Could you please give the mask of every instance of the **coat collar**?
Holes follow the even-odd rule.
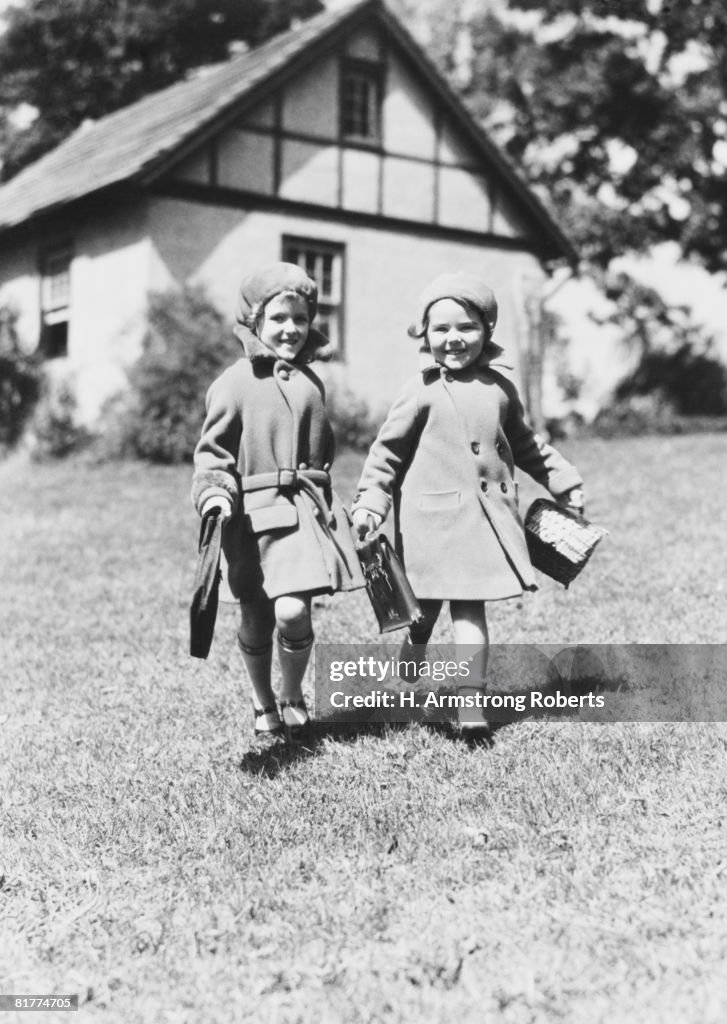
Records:
[[[475,366],[479,369],[513,370],[513,365],[503,358],[504,350],[493,342],[485,346]],[[425,379],[429,374],[444,372],[445,368],[442,364],[436,361],[429,350],[422,348],[419,351],[419,369]]]
[[[332,357],[332,350],[329,340],[319,331],[315,328],[311,327],[305,344],[294,360],[290,362],[279,359],[275,352],[262,342],[259,337],[243,324],[238,323],[234,328],[234,332],[241,344],[246,357],[254,364],[266,361],[285,363],[291,366],[298,366],[318,360],[327,361]]]

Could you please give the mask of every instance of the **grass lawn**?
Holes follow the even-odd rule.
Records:
[[[317,735],[309,747],[257,748],[235,639],[235,611],[223,605],[209,661],[188,658],[187,611],[198,525],[188,500],[189,470],[131,464],[92,466],[80,462],[32,466],[18,459],[0,465],[0,747],[0,992],[81,994],[79,1020],[119,1022],[371,1022],[428,1021],[716,1024],[727,1019],[727,897],[724,823],[727,729],[723,723],[680,724],[523,721],[498,731],[493,749],[470,749],[458,739],[420,727]],[[564,444],[586,478],[589,515],[611,531],[584,574],[568,592],[544,578],[540,593],[490,607],[492,641],[527,643],[724,643],[727,575],[725,435]],[[376,637],[373,615],[361,592],[321,602],[315,613],[318,640],[366,643]],[[350,500],[360,459],[347,453],[337,463],[339,491]],[[444,616],[434,639],[450,638]]]

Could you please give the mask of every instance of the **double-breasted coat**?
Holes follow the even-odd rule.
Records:
[[[366,460],[353,507],[368,509],[384,517],[396,506],[398,548],[415,593],[421,599],[490,600],[517,596],[525,589],[537,589],[520,516],[514,470],[517,465],[556,496],[582,484],[578,471],[528,426],[518,393],[504,366],[495,364],[502,350],[491,344],[474,365],[454,373],[425,354],[421,374],[407,383],[395,401]]]
[[[333,432],[325,409],[323,385],[306,361],[315,357],[314,344],[322,337],[311,329],[310,341],[292,363],[280,358],[244,326],[235,328],[246,355],[222,373],[207,392],[206,416],[194,457],[193,500],[198,511],[214,495],[225,495],[233,501],[233,515],[224,525],[222,542],[228,568],[228,582],[233,595],[245,603],[297,592],[328,592],[353,589],[364,585],[346,512],[331,486],[329,474],[335,448]]]

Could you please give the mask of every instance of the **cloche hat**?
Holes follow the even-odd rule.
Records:
[[[411,337],[423,337],[426,332],[427,315],[430,308],[435,302],[441,299],[449,298],[473,307],[481,314],[484,324],[488,327],[491,336],[497,321],[498,307],[493,291],[479,276],[465,271],[459,271],[441,274],[428,284],[419,297],[417,320],[408,328]]]

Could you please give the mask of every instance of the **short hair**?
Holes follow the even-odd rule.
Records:
[[[491,340],[493,329],[487,321],[482,310],[474,303],[466,299],[454,297],[452,297],[452,301],[454,301],[467,311],[466,312],[471,316],[476,313],[477,318],[482,324],[486,333],[486,340]],[[410,337],[418,339],[426,339],[426,335],[429,327],[429,312],[432,305],[441,300],[437,299],[428,306],[423,316],[420,328],[415,324],[410,325],[407,332]]]
[[[302,301],[308,312],[308,319],[310,324],[314,318],[310,315],[310,304],[306,295],[294,289],[284,289],[274,295],[269,297],[266,301],[258,301],[251,306],[249,313],[244,314],[242,321],[251,331],[255,332],[264,313],[266,307],[272,299],[282,296],[287,297],[293,297]]]

